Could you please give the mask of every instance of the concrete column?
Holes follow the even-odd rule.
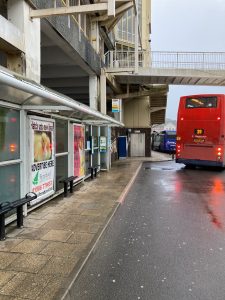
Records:
[[[135,72],[137,75],[138,71],[138,63],[139,65],[138,58],[139,38],[138,22],[138,10],[137,13],[135,16]],[[137,11],[138,9],[138,4],[137,6]]]
[[[26,1],[22,0],[8,0],[7,4],[8,6],[8,17],[9,21],[15,25],[24,35],[25,54],[24,57],[25,63],[24,61],[25,76],[37,82],[40,82],[40,19],[35,19],[31,20],[29,16],[30,8]],[[14,58],[14,62],[9,56],[9,64],[18,64],[18,61]]]
[[[6,56],[7,64],[7,68],[12,71],[25,76],[26,72],[26,66],[25,55],[22,53],[18,53],[10,54],[12,53],[7,53]]]
[[[97,76],[90,76],[89,79],[89,99],[90,107],[94,109],[98,110],[98,80]]]
[[[99,52],[99,43],[100,39],[99,36],[99,31],[98,22],[92,22],[91,25],[91,41],[92,45],[96,51],[98,54]]]
[[[108,0],[108,16],[111,16],[115,17],[115,0]]]
[[[121,109],[120,122],[124,123],[124,105],[125,107],[124,102],[121,98]]]
[[[149,96],[149,120],[150,128],[152,126],[151,121],[151,96]]]
[[[108,126],[107,140],[108,138],[107,145],[109,146],[107,146],[108,162],[108,169],[112,168],[111,167],[111,127]]]
[[[109,170],[111,163],[111,131],[110,131],[108,126],[101,126],[100,129],[100,136],[102,136],[106,137],[106,146],[107,144],[106,152],[102,152],[100,153],[101,157],[100,163],[101,165],[101,169],[104,170]]]
[[[101,165],[101,155],[100,150],[100,146],[99,144],[98,153],[98,165],[102,166]],[[98,139],[100,139],[101,133],[101,128],[102,127],[98,126]]]
[[[100,79],[100,111],[105,114],[107,113],[107,105],[106,100],[107,102],[106,95],[106,77],[105,72],[102,68]]]
[[[111,50],[110,53],[110,68],[113,68],[114,66],[114,56],[113,58],[114,54],[114,51]]]
[[[91,150],[90,162],[90,166],[94,165],[93,164],[93,152],[95,152]],[[93,127],[94,126],[90,125],[90,135],[93,139]],[[92,148],[93,150],[93,145],[91,146]],[[93,143],[93,140],[92,141]]]
[[[143,63],[142,67],[146,68],[150,68],[150,52],[148,51],[144,52],[143,53],[143,58],[142,56]]]

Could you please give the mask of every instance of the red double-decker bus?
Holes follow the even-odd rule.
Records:
[[[203,94],[199,95],[184,96],[180,98],[177,120],[177,132],[176,155],[176,162],[185,164],[187,166],[210,166],[225,167],[225,95],[221,94]]]

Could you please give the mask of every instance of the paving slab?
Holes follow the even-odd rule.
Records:
[[[96,178],[87,180],[76,186],[74,193],[65,198],[61,195],[29,213],[25,219],[23,229],[17,229],[15,222],[6,228],[7,239],[0,242],[0,300],[20,300],[24,299],[31,300],[55,300],[62,299],[69,291],[69,287],[75,279],[110,220],[126,194],[126,190],[132,183],[132,179],[135,175],[141,163],[147,160],[157,161],[172,159],[168,155],[153,152],[153,157],[149,158],[142,158],[128,159],[115,162],[109,172],[100,172]]]

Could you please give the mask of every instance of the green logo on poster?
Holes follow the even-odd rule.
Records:
[[[38,184],[38,181],[39,171],[38,171],[33,180],[33,184],[36,185]]]

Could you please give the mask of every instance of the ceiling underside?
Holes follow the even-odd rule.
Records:
[[[220,86],[225,86],[225,71],[213,71],[191,70],[179,69],[175,70],[163,69],[150,69],[145,71],[140,70],[138,75],[134,74],[118,74],[120,75],[114,74],[117,81],[121,84],[157,84],[178,85],[197,85]]]
[[[71,98],[81,102],[89,106],[89,77],[91,73],[91,70],[84,70],[84,62],[79,55],[75,53],[74,49],[69,49],[69,45],[60,36],[55,33],[50,25],[46,22],[42,20],[41,45],[41,83],[46,86],[59,92],[66,95]]]
[[[68,45],[52,28],[48,22],[42,20],[41,47],[41,83],[46,86],[58,92],[84,104],[89,105],[89,76],[91,76],[91,70],[84,70],[84,63],[78,55],[71,56],[71,52],[75,51],[71,48],[69,51]],[[141,85],[138,83],[132,83],[129,88],[131,92],[139,91]],[[116,96],[112,91],[112,90],[108,84],[107,89],[108,100],[110,100]],[[126,85],[122,81],[120,85],[121,91],[126,92]],[[120,76],[115,76],[118,81],[120,82]]]

